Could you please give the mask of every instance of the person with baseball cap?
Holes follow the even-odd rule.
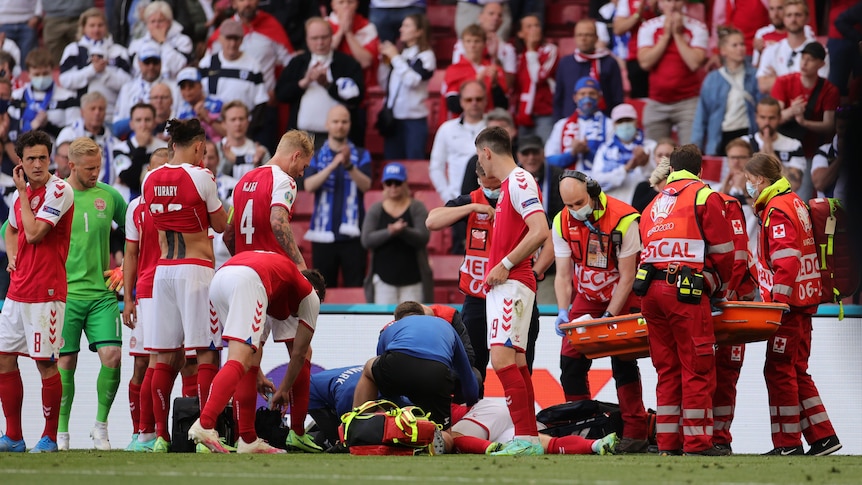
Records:
[[[605,114],[599,110],[599,100],[602,93],[599,81],[592,77],[586,76],[579,79],[574,86],[573,97],[576,107],[575,111],[567,118],[562,119],[556,122],[545,145],[545,155],[551,164],[565,168],[576,168],[580,170],[589,172],[592,168],[593,159],[598,148],[612,133],[613,129],[612,124]]]
[[[204,92],[200,70],[195,67],[187,67],[178,72],[177,83],[180,91],[181,99],[177,112],[177,118],[183,120],[194,118],[199,119],[209,139],[218,143],[226,133],[221,115],[223,108],[223,101],[214,95]]]
[[[627,203],[631,203],[635,187],[641,182],[647,180],[654,167],[650,156],[656,145],[656,141],[645,138],[643,132],[638,126],[638,113],[632,105],[624,103],[617,106],[611,111],[611,119],[613,123],[613,133],[597,151],[593,163],[592,177],[601,185],[605,193]]]

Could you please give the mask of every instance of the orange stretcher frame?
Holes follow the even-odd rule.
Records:
[[[583,322],[571,322],[560,326],[575,349],[590,358],[617,356],[627,360],[647,357],[649,353],[648,334],[648,324],[641,313],[596,319]],[[757,302],[730,301],[718,304],[723,313],[712,316],[717,345],[739,344],[767,340],[779,327],[782,314],[789,307],[785,304]]]

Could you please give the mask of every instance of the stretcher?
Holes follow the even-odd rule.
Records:
[[[637,313],[570,323],[560,325],[573,347],[589,358],[615,356],[628,360],[649,356],[648,333],[648,325],[642,314]],[[789,307],[785,304],[757,302],[729,301],[717,305],[722,311],[712,317],[717,344],[724,345],[746,343],[767,340],[779,327],[782,314]]]

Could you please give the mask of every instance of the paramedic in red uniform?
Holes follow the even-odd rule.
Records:
[[[774,449],[766,455],[800,455],[804,453],[801,433],[811,446],[807,454],[814,456],[829,455],[842,447],[836,435],[812,378],[807,371],[811,348],[812,318],[820,302],[822,288],[818,266],[817,252],[807,205],[793,192],[787,179],[781,175],[783,166],[775,156],[758,153],[745,165],[746,189],[755,202],[754,209],[761,222],[758,250],[757,271],[761,297],[766,302],[787,303],[791,309],[783,315],[779,329],[768,341],[764,373],[768,393]]]
[[[715,388],[715,340],[708,296],[721,290],[732,275],[734,252],[731,227],[724,218],[724,201],[698,178],[702,163],[701,155],[695,144],[675,148],[670,157],[672,171],[665,187],[645,209],[639,228],[644,247],[641,256],[641,264],[633,288],[643,295],[641,309],[649,324],[650,355],[658,377],[656,392],[657,404],[656,438],[660,452],[669,455],[676,454],[727,455],[728,451],[713,447],[712,395]]]
[[[566,208],[554,217],[552,232],[557,270],[554,283],[559,312],[556,324],[565,323],[585,316],[597,318],[639,312],[640,300],[630,292],[637,269],[637,260],[641,247],[638,225],[640,214],[628,204],[605,194],[597,182],[580,172],[568,170],[561,173],[560,194]],[[611,362],[624,424],[623,437],[616,451],[622,453],[641,453],[647,451],[647,425],[639,369],[636,360],[623,360],[614,356]],[[560,359],[561,381],[567,402],[591,399],[587,377],[592,361],[574,349],[567,338],[563,338]]]
[[[744,358],[745,344],[739,344],[716,346],[716,388],[713,394],[713,417],[714,421],[713,442],[716,447],[730,451],[732,438],[730,428],[735,412],[736,388]],[[749,270],[750,262],[748,247],[749,240],[746,228],[746,222],[742,207],[738,199],[732,196],[718,192],[724,202],[725,218],[731,225],[734,249],[733,270],[731,278],[728,282],[725,298],[730,301],[753,301],[757,289],[754,278]]]

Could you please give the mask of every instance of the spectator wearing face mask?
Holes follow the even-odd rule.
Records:
[[[637,112],[631,104],[621,104],[614,108],[611,115],[614,127],[612,136],[597,150],[593,163],[592,177],[601,185],[605,193],[627,203],[631,203],[636,186],[648,178],[655,166],[651,161],[651,154],[656,146],[656,141],[645,138],[642,130],[637,127]]]
[[[564,118],[556,122],[545,145],[545,155],[550,164],[566,168],[575,168],[579,170],[588,172],[592,169],[593,159],[598,148],[612,134],[613,128],[611,121],[598,109],[601,92],[600,83],[595,79],[589,76],[580,78],[574,86],[573,97],[576,109],[568,118]]]
[[[31,51],[25,60],[30,82],[13,92],[8,111],[10,118],[10,137],[19,135],[29,131],[38,129],[47,132],[54,140],[64,127],[80,116],[80,108],[76,94],[55,84],[51,73],[55,66],[52,54],[46,48],[38,48]]]

